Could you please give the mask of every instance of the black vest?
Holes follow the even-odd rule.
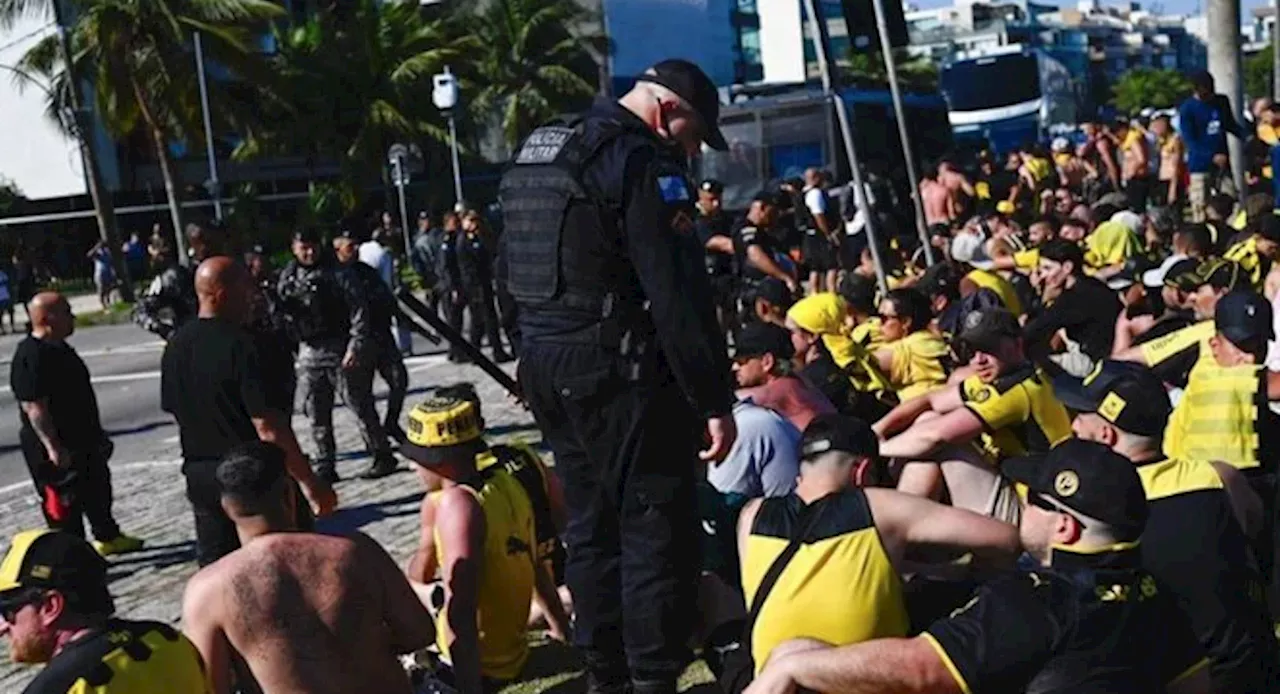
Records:
[[[589,190],[582,176],[603,149],[620,136],[636,140],[636,148],[648,146],[649,135],[609,117],[578,117],[554,121],[535,130],[523,144],[500,183],[499,194],[503,210],[506,287],[517,303],[521,334],[526,338],[554,337],[558,341],[616,343],[629,318],[642,304],[638,283],[626,255],[626,239],[621,227],[621,200],[605,200],[599,191]],[[587,329],[596,327],[610,328],[600,334]]]
[[[290,262],[282,272],[279,284],[279,292],[292,337],[303,342],[312,342],[327,339],[335,339],[346,335],[350,328],[350,314],[336,273],[343,271],[326,259],[322,259],[310,267],[301,266],[296,260]]]

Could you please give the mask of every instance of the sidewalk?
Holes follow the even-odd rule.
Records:
[[[180,619],[182,591],[187,579],[195,572],[193,523],[179,466],[177,443],[157,447],[166,453],[151,461],[114,461],[112,466],[116,516],[124,530],[147,540],[146,550],[112,559],[110,573],[118,614],[127,618],[149,618],[177,625]],[[368,462],[360,451],[362,447],[352,413],[343,407],[334,413],[340,455],[339,512],[320,524],[325,531],[362,531],[380,542],[401,566],[416,548],[421,487],[405,463],[401,472],[382,480],[366,481],[355,478]],[[451,364],[442,358],[411,367],[410,393],[405,410],[428,395],[434,387],[465,380],[474,382],[482,398],[490,442],[517,440],[539,445],[541,437],[528,413],[508,399],[504,391],[476,367]],[[20,530],[44,526],[35,497],[29,486],[0,491],[0,537],[7,548],[7,539]],[[40,669],[10,664],[7,649],[0,648],[0,692],[20,692]],[[295,415],[294,424],[305,451],[311,448],[307,418]]]

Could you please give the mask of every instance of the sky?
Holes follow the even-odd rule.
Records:
[[[1141,4],[1144,9],[1152,9],[1162,5],[1165,14],[1179,14],[1192,15],[1197,14],[1197,8],[1202,13],[1207,6],[1208,0],[1141,0]],[[926,9],[949,5],[953,5],[953,0],[909,0],[909,3]],[[1272,4],[1268,0],[1241,0],[1242,8],[1242,15],[1246,15],[1254,7]],[[1050,0],[1045,4],[1056,4],[1062,6],[1074,7],[1076,2],[1054,2]],[[1119,6],[1126,3],[1101,1],[1102,6]]]

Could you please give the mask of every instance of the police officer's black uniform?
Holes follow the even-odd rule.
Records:
[[[720,208],[711,214],[700,208],[696,224],[698,239],[704,248],[706,270],[712,287],[715,304],[721,313],[722,327],[729,328],[736,324],[737,302],[735,256],[707,249],[706,244],[715,237],[722,237],[732,239],[731,218]],[[699,184],[702,190],[718,195],[723,192],[723,185],[718,181],[708,179]]]
[[[469,340],[476,348],[480,346],[482,336],[487,336],[496,362],[501,363],[514,360],[502,346],[499,323],[495,305],[492,253],[485,241],[478,233],[461,231],[456,236],[458,270],[464,296],[471,315],[471,320]]]
[[[775,234],[774,230],[759,227],[744,214],[734,222],[731,231],[734,254],[733,264],[737,272],[737,286],[740,297],[753,296],[760,283],[770,276],[756,266],[748,259],[748,248],[756,245],[769,257],[775,259],[786,252],[785,241]],[[771,195],[762,193],[756,199],[763,199],[772,206],[776,201]]]
[[[296,386],[294,366],[297,349],[297,342],[290,333],[282,302],[277,290],[277,273],[267,270],[262,276],[254,279],[254,292],[248,328],[254,339],[263,374],[271,381],[264,385],[273,409],[292,415]],[[252,252],[266,259],[260,247]]]
[[[564,537],[569,550],[565,579],[575,598],[575,644],[584,650],[593,691],[624,691],[629,677],[638,691],[671,693],[690,656],[686,647],[694,614],[697,546],[694,479],[704,419],[726,416],[731,410],[730,371],[694,226],[694,196],[681,161],[638,116],[617,103],[600,100],[587,113],[538,128],[524,143],[499,186],[505,221],[506,284],[518,305],[522,347],[519,376],[526,399],[555,457],[570,514]],[[665,61],[639,78],[665,86],[692,104],[709,128],[708,144],[724,145],[716,127],[719,106],[712,83],[697,67],[684,61]]]
[[[167,340],[177,329],[196,316],[198,303],[194,288],[194,275],[190,270],[177,262],[171,254],[165,258],[166,265],[153,279],[144,295],[139,298],[134,310],[134,320],[141,327]]]

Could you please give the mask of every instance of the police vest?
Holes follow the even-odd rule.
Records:
[[[625,258],[626,241],[621,229],[621,201],[608,201],[585,187],[582,176],[603,148],[619,137],[641,135],[639,131],[611,119],[575,117],[556,121],[535,130],[523,144],[499,186],[505,230],[506,287],[518,305],[522,332],[528,337],[551,334],[563,335],[598,325],[640,305],[634,272]]]
[[[303,267],[293,260],[285,269],[279,289],[289,326],[294,337],[301,341],[308,342],[345,336],[350,327],[350,316],[336,272],[332,267]]]
[[[1252,365],[1229,367],[1218,366],[1206,341],[1201,343],[1199,359],[1191,371],[1188,384],[1166,427],[1163,448],[1165,454],[1171,458],[1190,460],[1220,460],[1240,469],[1259,467],[1258,399],[1260,388],[1260,366]]]

